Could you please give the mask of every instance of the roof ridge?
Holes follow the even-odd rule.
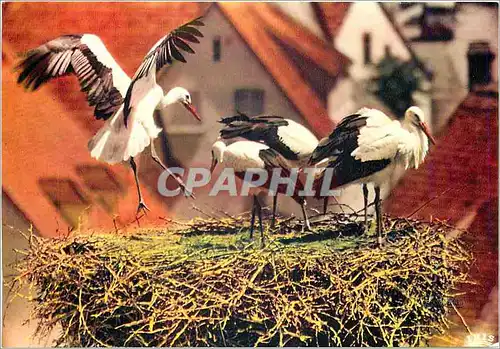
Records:
[[[267,3],[252,3],[250,10],[259,18],[267,24],[266,30],[271,31],[277,37],[301,53],[312,59],[313,62],[333,76],[337,76],[345,72],[348,66],[351,62],[349,58],[339,51],[331,44],[321,39],[307,28],[286,14],[277,7]],[[301,34],[306,36],[305,40],[299,41],[297,35],[292,35],[291,27],[300,28]],[[278,25],[273,17],[273,15],[286,26]]]

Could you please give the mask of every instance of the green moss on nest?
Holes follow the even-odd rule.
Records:
[[[183,224],[177,229],[142,230],[133,235],[100,234],[92,235],[78,235],[57,241],[32,238],[31,250],[18,267],[21,276],[16,279],[18,288],[28,282],[36,291],[34,316],[39,320],[39,332],[43,334],[57,324],[63,325],[59,343],[74,346],[249,346],[257,345],[287,346],[359,346],[418,345],[433,335],[446,330],[448,305],[458,284],[465,281],[467,265],[470,257],[458,240],[445,238],[448,228],[440,224],[385,218],[389,242],[382,248],[377,248],[373,234],[361,234],[361,227],[345,215],[333,214],[324,219],[313,219],[313,233],[300,234],[293,222],[282,222],[280,234],[271,235],[265,248],[249,240],[247,227],[242,218],[197,220]]]

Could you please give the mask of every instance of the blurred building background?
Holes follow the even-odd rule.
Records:
[[[12,248],[24,246],[18,230],[25,231],[31,225],[43,236],[61,235],[78,226],[87,229],[125,229],[138,226],[134,220],[137,201],[132,172],[127,164],[111,166],[91,160],[85,144],[102,124],[94,119],[75,78],[64,78],[53,81],[34,93],[28,93],[16,84],[15,65],[19,54],[63,34],[76,33],[93,33],[99,36],[120,65],[130,76],[151,46],[164,34],[196,16],[205,14],[202,42],[194,47],[196,54],[187,56],[188,64],[177,63],[160,73],[158,80],[165,90],[181,85],[190,91],[203,122],[198,124],[183,108],[173,106],[159,113],[157,121],[167,129],[155,143],[169,166],[210,167],[210,149],[218,134],[220,117],[234,114],[238,110],[251,114],[275,114],[295,120],[310,128],[318,138],[326,136],[343,117],[364,106],[378,108],[395,118],[402,117],[405,107],[415,104],[422,108],[438,139],[422,169],[408,172],[402,180],[399,172],[385,189],[386,207],[391,214],[406,215],[431,200],[417,215],[422,219],[439,218],[470,230],[468,237],[479,253],[476,274],[482,286],[467,303],[467,320],[490,323],[492,313],[486,311],[495,301],[497,266],[498,136],[498,6],[494,3],[316,3],[294,2],[267,3],[3,3],[2,79],[3,215],[4,274],[13,258]],[[191,218],[199,215],[192,204],[207,212],[222,210],[237,215],[250,208],[250,199],[225,196],[208,197],[209,186],[195,191],[196,201],[183,198],[163,198],[157,191],[159,170],[147,155],[138,158],[140,176],[151,213],[139,221],[141,226],[165,224],[164,217]],[[345,189],[338,200],[357,209],[362,205],[361,187],[353,186]],[[26,312],[24,303],[17,303],[6,318],[13,327],[20,325],[15,313]],[[296,204],[284,196],[279,207],[282,214],[299,213]],[[13,337],[3,337],[6,345],[34,345],[31,340],[20,341],[16,330]]]

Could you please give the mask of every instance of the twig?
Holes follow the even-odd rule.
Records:
[[[425,202],[410,214],[405,218],[409,218],[420,211],[421,210],[426,206],[436,199],[440,197],[452,189],[451,187],[449,188],[448,188],[439,194],[436,195]]]
[[[461,320],[463,324],[467,330],[470,335],[472,335],[472,333],[465,320],[456,307],[453,302],[450,302],[453,308]]]

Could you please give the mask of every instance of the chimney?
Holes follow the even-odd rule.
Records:
[[[487,85],[492,82],[491,69],[491,63],[495,57],[495,55],[490,48],[488,42],[482,41],[474,41],[469,44],[467,56],[468,58],[468,67],[469,91],[474,91],[477,87],[481,87]]]

